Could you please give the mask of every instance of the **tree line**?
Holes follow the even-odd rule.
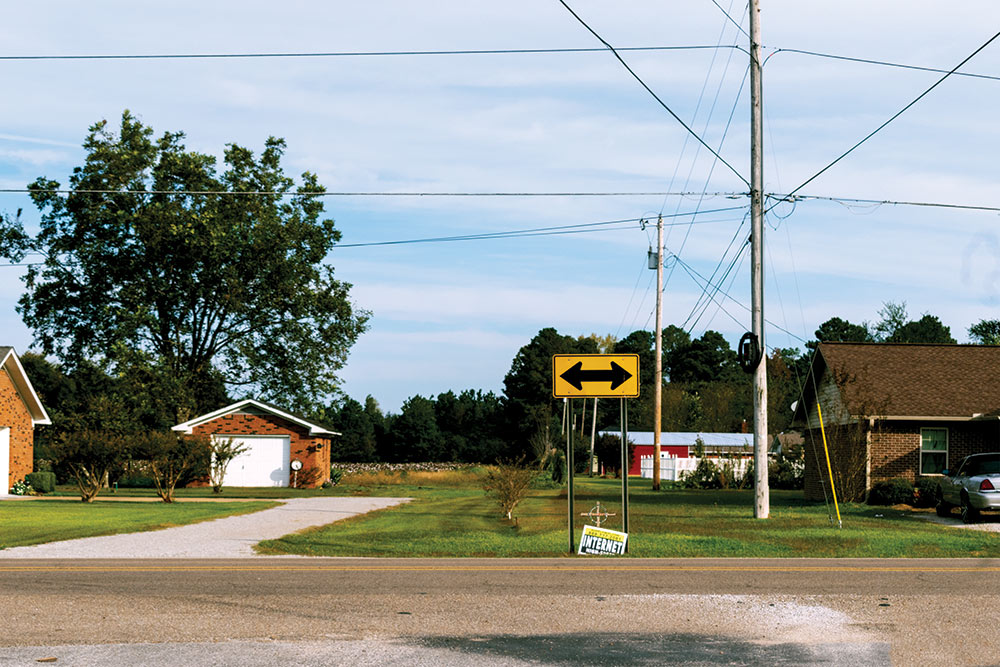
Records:
[[[574,401],[573,415],[564,414],[563,400],[551,397],[551,355],[609,353],[638,355],[640,366],[640,396],[629,403],[629,430],[652,430],[654,409],[655,334],[639,329],[618,340],[608,335],[563,335],[553,328],[543,328],[517,352],[504,379],[502,396],[470,389],[457,395],[450,391],[434,397],[413,396],[404,403],[398,414],[384,414],[370,395],[363,406],[349,397],[329,405],[326,414],[331,424],[345,435],[334,444],[335,459],[345,461],[404,461],[441,460],[491,462],[501,458],[541,459],[545,453],[562,446],[566,426],[578,429],[577,443],[588,443],[595,401]],[[662,331],[663,351],[662,431],[740,432],[750,430],[753,412],[750,376],[740,369],[736,353],[721,333],[709,330],[697,337],[672,324]],[[771,433],[783,432],[790,427],[792,403],[797,400],[819,341],[957,344],[948,326],[929,313],[910,319],[904,302],[885,302],[876,321],[857,323],[835,316],[822,323],[803,348],[774,348],[765,357],[768,376],[768,422]],[[1000,320],[982,320],[968,329],[970,340],[977,344],[1000,344]],[[597,430],[617,430],[620,422],[618,400],[597,400]]]

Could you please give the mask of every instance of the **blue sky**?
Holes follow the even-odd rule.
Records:
[[[42,175],[64,182],[83,154],[80,144],[90,124],[130,109],[158,132],[184,130],[189,148],[219,156],[228,141],[259,150],[268,134],[287,139],[287,172],[314,171],[330,192],[744,192],[744,184],[697,145],[607,52],[590,53],[199,60],[2,60],[5,99],[0,108],[0,188],[18,189]],[[392,411],[409,395],[475,388],[499,391],[515,352],[544,326],[569,334],[618,334],[651,327],[655,273],[644,268],[653,231],[630,224],[594,233],[466,242],[337,248],[329,258],[361,307],[372,310],[371,328],[355,346],[343,374],[345,392],[359,400],[370,393]],[[8,8],[0,30],[5,56],[46,55],[585,48],[600,45],[557,1],[465,2],[458,3],[175,2],[158,4],[34,2]],[[765,49],[765,190],[782,194],[796,187],[930,86],[940,74],[818,57],[775,49],[795,49],[949,70],[991,37],[1000,21],[1000,5],[983,0],[948,5],[921,1],[813,3],[763,0],[761,23]],[[821,322],[835,315],[858,322],[875,319],[884,301],[906,301],[911,316],[937,314],[961,342],[970,323],[999,316],[1000,252],[996,212],[808,201],[778,205],[767,221],[766,316],[783,329],[768,328],[768,345],[799,348]],[[806,195],[996,206],[999,80],[952,76],[886,129],[803,190]],[[746,198],[651,196],[603,197],[330,197],[326,206],[349,244],[590,223],[744,206]],[[745,176],[749,172],[748,102],[743,51],[728,49],[623,52],[623,56],[668,105]],[[578,0],[569,4],[615,47],[746,45],[747,40],[711,0],[604,2]],[[747,236],[740,211],[671,218],[666,247],[703,276],[712,274],[732,240]],[[665,288],[665,322],[689,327],[694,337],[711,327],[734,341],[749,327],[749,314],[733,301],[696,310],[702,287],[678,264]],[[13,308],[21,289],[18,268],[3,268],[0,283],[0,342],[29,350],[32,337]],[[38,213],[23,194],[0,194],[0,210],[36,225]],[[999,39],[963,68],[964,72],[1000,76]],[[749,304],[749,260],[743,256],[724,287],[738,301]],[[746,6],[731,0],[717,2],[746,27]]]

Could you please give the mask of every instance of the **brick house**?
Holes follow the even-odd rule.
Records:
[[[11,486],[33,471],[33,434],[35,425],[47,425],[51,422],[37,394],[31,384],[17,355],[12,347],[0,347],[0,433],[0,495],[8,495]]]
[[[805,455],[805,494],[808,499],[822,499],[829,485],[817,406],[821,409],[838,498],[861,500],[875,482],[901,477],[913,482],[937,476],[970,453],[1000,451],[1000,346],[820,342],[801,396],[795,406],[794,425],[803,430]]]
[[[232,460],[227,468],[225,482],[227,486],[281,486],[316,487],[329,479],[331,463],[331,437],[341,435],[324,426],[283,409],[252,399],[246,399],[172,427],[175,432],[208,436],[214,439],[232,439],[234,443],[246,446],[246,451]],[[302,465],[296,471],[296,461]]]

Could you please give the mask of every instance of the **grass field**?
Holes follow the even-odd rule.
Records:
[[[263,510],[278,505],[274,502],[192,503],[165,503],[100,501],[81,503],[40,500],[36,501],[12,501],[0,503],[0,549],[76,538],[153,530]]]
[[[211,487],[197,487],[193,488],[175,488],[174,497],[179,500],[212,498],[217,499],[238,499],[249,498],[260,499],[342,495],[333,490],[319,488],[311,489],[298,489],[283,487],[224,487],[222,494],[214,494]],[[158,498],[155,488],[120,488],[116,490],[108,489],[102,490],[97,499],[114,498]],[[76,486],[71,484],[64,485],[60,484],[53,493],[46,494],[46,497],[67,498],[79,498],[80,494]]]
[[[912,511],[861,505],[842,505],[843,529],[832,525],[826,505],[805,502],[800,491],[772,491],[770,519],[753,519],[753,491],[650,490],[650,481],[633,479],[630,485],[630,557],[1000,557],[1000,534],[947,527],[928,522]],[[297,554],[323,556],[463,557],[468,556],[524,557],[565,555],[568,550],[566,489],[537,489],[515,511],[516,525],[501,519],[495,505],[479,490],[475,476],[468,473],[423,473],[424,477],[385,474],[347,476],[332,492],[342,495],[410,496],[414,502],[261,543],[257,551],[266,554]],[[586,513],[598,501],[620,514],[620,481],[581,477],[576,480],[575,514]],[[577,541],[585,517],[574,517],[574,534]],[[620,530],[620,515],[604,525]],[[436,484],[435,475],[449,475]]]

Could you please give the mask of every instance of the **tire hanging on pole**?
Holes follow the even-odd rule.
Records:
[[[762,359],[763,355],[758,336],[750,332],[746,332],[741,338],[738,345],[737,354],[738,362],[743,371],[749,374],[754,372]]]

